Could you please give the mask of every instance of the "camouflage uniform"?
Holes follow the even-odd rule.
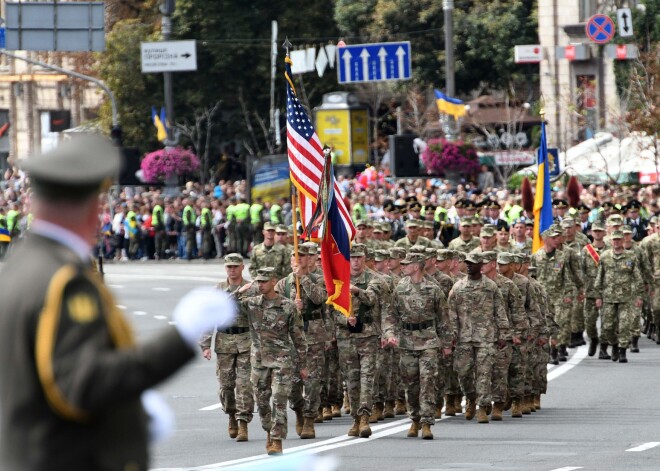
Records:
[[[660,234],[654,233],[643,240],[641,244],[642,248],[646,252],[653,278],[652,277],[653,283],[652,287],[653,295],[651,303],[653,311],[653,323],[656,327],[657,330],[660,330]]]
[[[633,245],[625,250],[633,252],[636,255],[639,265],[641,271],[644,288],[642,292],[642,296],[645,303],[649,302],[647,294],[652,290],[653,276],[647,253],[639,244],[633,242]],[[636,308],[636,317],[633,323],[633,327],[632,338],[638,338],[641,334],[641,328],[642,308]],[[629,226],[624,226],[623,232],[626,233],[629,229],[631,234],[632,232]]]
[[[378,412],[382,411],[383,404],[386,399],[387,393],[386,389],[389,379],[388,358],[391,358],[391,350],[381,348],[379,344],[376,361],[376,374],[374,378],[373,401],[378,407]],[[374,315],[383,320],[383,313],[391,312],[392,300],[392,292],[393,288],[390,277],[384,274],[368,269],[365,270],[369,272],[380,293],[378,301],[373,307]]]
[[[252,277],[256,277],[257,271],[262,268],[271,267],[275,269],[277,278],[283,278],[290,272],[290,254],[283,246],[276,244],[270,247],[266,247],[264,243],[260,243],[254,247],[251,254],[249,272]]]
[[[597,321],[599,314],[599,310],[595,304],[597,298],[597,294],[594,288],[594,282],[597,274],[600,257],[605,250],[605,247],[597,248],[592,244],[588,244],[589,248],[586,246],[581,250],[580,258],[583,275],[585,282],[585,298],[584,303],[585,327],[587,335],[590,339],[598,339]],[[589,252],[590,247],[597,254],[595,258]]]
[[[448,244],[448,249],[455,250],[465,253],[469,253],[479,247],[480,247],[480,242],[478,238],[472,237],[469,241],[465,241],[459,237],[459,238],[454,239]]]
[[[547,390],[547,363],[549,359],[549,344],[542,346],[536,343],[529,358],[528,374],[530,377],[532,395],[545,394]],[[534,278],[529,277],[530,286],[536,296],[543,321],[538,337],[548,339],[556,337],[560,328],[554,319],[553,305],[550,303],[545,287]]]
[[[240,308],[247,310],[252,340],[251,358],[252,370],[252,383],[257,397],[257,406],[263,429],[269,432],[272,440],[284,440],[287,435],[287,414],[286,407],[293,380],[294,370],[303,360],[305,353],[305,336],[298,320],[294,304],[282,296],[272,300],[266,299],[262,295],[240,299]],[[262,269],[259,273],[271,272],[274,270]],[[296,349],[296,354],[292,355],[291,344]],[[273,410],[270,403],[271,396],[273,400]],[[266,273],[266,277],[273,276]],[[257,280],[264,279],[257,276]]]
[[[423,279],[420,283],[413,283],[410,277],[403,277],[397,285],[394,294],[394,308],[388,314],[385,321],[385,338],[398,338],[401,351],[400,365],[402,380],[405,385],[409,417],[413,420],[431,425],[435,423],[436,378],[440,348],[451,348],[452,336],[448,323],[446,298],[439,287]],[[405,263],[423,263],[423,258],[416,254],[410,254]]]
[[[415,245],[419,245],[425,247],[431,247],[431,241],[427,238],[419,235],[414,243],[410,240],[408,236],[405,237],[400,239],[395,242],[394,246],[403,248],[407,250],[411,248],[411,247]]]

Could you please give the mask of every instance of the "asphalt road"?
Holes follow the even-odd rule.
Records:
[[[485,424],[467,421],[461,416],[439,420],[433,428],[435,440],[408,439],[405,435],[410,422],[405,418],[390,419],[373,426],[374,433],[370,439],[349,438],[345,435],[352,422],[348,416],[316,425],[316,440],[300,440],[295,433],[293,414],[289,414],[289,439],[284,442],[285,456],[302,451],[339,460],[339,470],[541,470],[545,471],[596,470],[660,470],[660,374],[660,348],[644,337],[640,342],[641,353],[628,355],[630,363],[620,364],[588,357],[585,347],[572,350],[569,362],[549,369],[549,393],[542,398],[542,410],[522,419],[513,419],[505,412],[504,422]],[[277,461],[265,455],[265,436],[256,414],[249,428],[250,442],[236,443],[227,436],[227,419],[218,406],[215,361],[205,361],[200,354],[199,358],[160,388],[176,416],[176,432],[167,440],[152,449],[152,467],[160,471],[231,469],[274,469]],[[106,280],[140,338],[147,338],[167,327],[177,299],[195,286],[212,285],[225,277],[220,263],[135,263],[106,265]]]

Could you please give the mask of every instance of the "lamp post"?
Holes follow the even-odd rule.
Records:
[[[454,0],[443,0],[444,27],[445,39],[445,77],[446,83],[445,87],[447,96],[451,97],[455,97],[455,70],[453,34],[453,20]],[[446,115],[443,125],[447,140],[455,140],[459,134],[456,128],[456,122],[452,116]]]

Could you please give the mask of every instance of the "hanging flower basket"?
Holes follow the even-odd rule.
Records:
[[[422,154],[422,160],[426,169],[428,174],[445,176],[454,175],[458,173],[465,175],[471,175],[477,173],[480,167],[479,160],[475,147],[471,144],[460,141],[449,141],[445,139],[432,139],[428,141],[428,145]]]
[[[170,179],[179,175],[190,174],[197,172],[200,166],[200,162],[198,158],[192,151],[179,147],[162,149],[146,154],[141,163],[141,168],[144,180],[148,183],[154,183]]]

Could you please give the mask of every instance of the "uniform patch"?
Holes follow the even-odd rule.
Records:
[[[90,295],[84,294],[78,294],[67,300],[67,305],[70,318],[77,323],[89,323],[97,319],[98,315],[98,311],[96,302]]]

